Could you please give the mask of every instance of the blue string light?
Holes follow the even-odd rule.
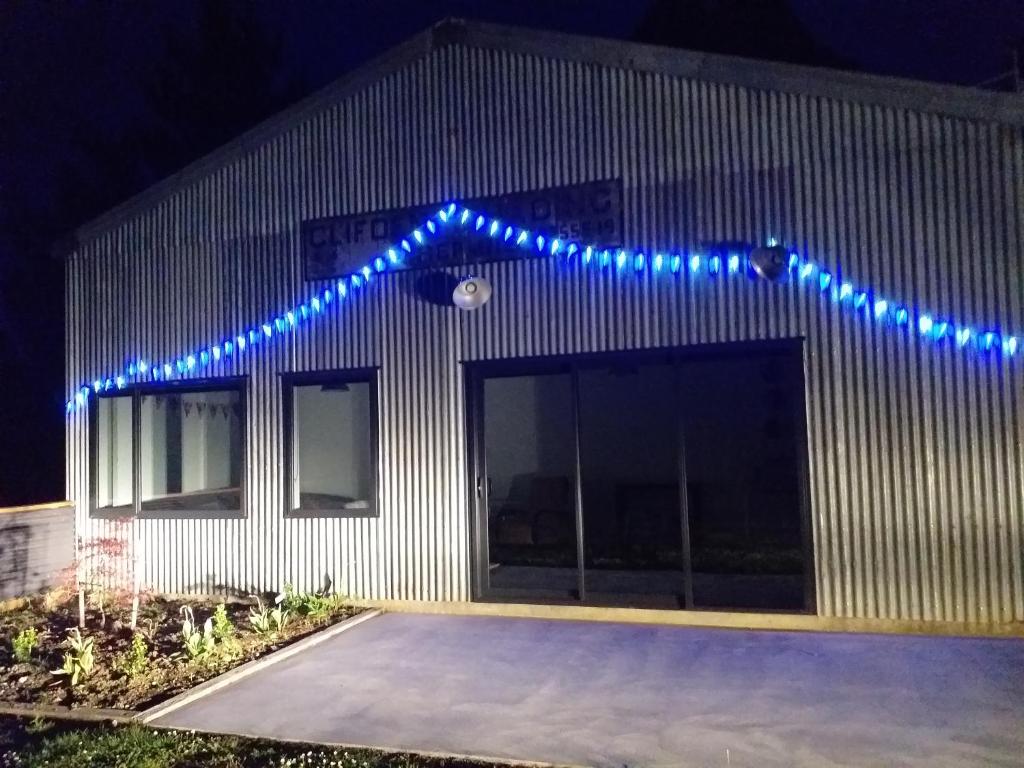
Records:
[[[353,274],[295,306],[233,336],[167,361],[152,361],[142,358],[129,361],[121,373],[95,379],[76,390],[65,404],[69,414],[86,406],[91,396],[114,389],[123,390],[131,382],[168,381],[245,354],[254,347],[323,314],[332,303],[344,301],[350,289],[357,290],[369,284],[373,275],[404,266],[402,252],[411,253],[447,227],[472,227],[472,231],[493,239],[500,235],[506,246],[535,250],[552,256],[563,255],[567,263],[578,252],[581,266],[607,268],[613,263],[619,272],[631,263],[634,274],[662,273],[666,266],[672,275],[680,274],[685,257],[689,275],[714,277],[723,273],[723,257],[716,254],[704,258],[700,253],[688,255],[655,253],[650,259],[642,252],[631,253],[623,248],[613,253],[591,244],[564,241],[507,224],[451,202]],[[898,328],[913,325],[921,339],[937,343],[947,340],[955,346],[985,354],[999,353],[1005,361],[1015,357],[1020,347],[1020,337],[989,329],[980,330],[919,310],[914,310],[877,295],[874,291],[847,280],[839,281],[832,273],[791,250],[788,268],[802,283],[817,272],[817,289],[841,307],[845,306],[884,325]],[[752,273],[740,265],[746,264],[746,254],[725,253],[725,275],[750,277]]]

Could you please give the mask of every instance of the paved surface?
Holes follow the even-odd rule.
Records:
[[[156,724],[280,738],[462,753],[560,763],[617,766],[916,765],[1024,765],[1024,641],[732,631],[498,618],[384,614],[161,718]]]

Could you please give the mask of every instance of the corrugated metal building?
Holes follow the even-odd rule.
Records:
[[[517,373],[475,363],[530,359],[533,372],[565,379],[576,472],[567,471],[577,529],[566,533],[560,511],[550,513],[547,533],[506,513],[502,547],[575,540],[548,563],[572,575],[565,598],[586,601],[602,566],[582,531],[580,467],[595,459],[587,429],[588,365],[605,365],[598,353],[657,349],[653,359],[608,357],[609,365],[663,363],[676,373],[712,359],[797,353],[796,391],[780,396],[799,410],[787,473],[795,478],[805,586],[795,606],[825,616],[989,622],[1024,621],[1021,376],[1010,333],[1024,328],[1024,98],[1015,96],[452,21],[420,35],[82,229],[67,265],[67,374],[71,393],[111,371],[148,382],[140,400],[159,399],[162,380],[229,379],[239,387],[223,401],[203,395],[166,406],[241,421],[227,472],[238,495],[227,513],[204,515],[181,507],[147,508],[142,472],[152,439],[124,437],[131,457],[117,458],[96,424],[118,412],[95,395],[67,417],[67,479],[81,534],[100,533],[114,514],[137,513],[140,553],[150,587],[171,592],[273,589],[288,581],[312,589],[329,577],[339,589],[367,598],[456,601],[492,596],[495,541],[488,475],[477,410],[494,376]],[[334,276],[311,280],[303,255],[303,221],[477,200],[533,190],[579,187],[607,181],[621,213],[619,238],[631,263],[591,268],[575,257],[488,259],[473,270],[495,288],[489,304],[468,313],[423,298],[423,270],[384,270],[363,287],[245,353],[219,346],[263,322],[334,288]],[[348,505],[349,514],[290,514],[289,469],[298,390],[292,372],[357,371],[339,392],[373,391],[373,502]],[[695,506],[728,506],[722,482],[697,487],[683,479],[684,494],[638,483],[616,485],[616,516],[682,496],[679,606],[694,607]],[[771,236],[814,261],[835,283],[725,279],[729,255]],[[217,344],[217,353],[155,382],[134,361],[173,361]],[[697,254],[700,274],[654,270],[651,259],[659,252]],[[146,432],[153,406],[128,399],[119,423]],[[158,481],[184,492],[191,469],[180,455]],[[957,323],[948,334],[920,326],[921,307]],[[545,489],[534,472],[521,498],[562,494],[561,480]],[[698,399],[746,374],[739,368],[687,395]],[[109,487],[123,470],[135,492],[119,500]],[[965,323],[1000,334],[958,342]],[[537,599],[556,599],[562,587],[544,582]],[[467,268],[451,264],[440,272],[460,277]],[[880,295],[894,303],[874,319]]]

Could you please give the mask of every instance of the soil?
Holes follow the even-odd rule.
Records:
[[[248,603],[226,602],[227,613],[236,630],[228,652],[216,651],[209,660],[190,660],[184,652],[180,607],[189,604],[200,627],[214,611],[219,601],[199,599],[186,602],[156,597],[142,603],[137,627],[149,646],[146,669],[133,676],[118,670],[115,661],[130,648],[133,633],[128,624],[128,611],[109,612],[105,618],[97,611],[88,611],[83,636],[94,638],[95,667],[90,675],[72,691],[65,678],[51,674],[62,665],[68,630],[78,625],[77,603],[73,601],[53,607],[40,597],[17,609],[0,615],[0,701],[141,710],[154,705],[238,665],[271,652],[359,612],[358,608],[342,605],[334,606],[329,614],[315,618],[293,612],[287,626],[275,635],[261,635],[251,630]],[[39,634],[38,645],[28,663],[15,662],[11,643],[18,632],[34,626]]]

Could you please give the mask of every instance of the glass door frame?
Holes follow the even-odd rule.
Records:
[[[781,339],[611,351],[607,352],[507,358],[497,360],[463,361],[465,384],[467,450],[467,491],[469,500],[471,551],[471,596],[476,601],[520,601],[590,605],[587,599],[582,471],[580,370],[619,364],[639,365],[663,363],[672,364],[674,377],[679,377],[679,361],[787,350],[800,360],[801,390],[795,398],[795,426],[797,438],[799,499],[804,581],[804,605],[802,610],[776,609],[774,612],[816,614],[816,584],[810,497],[804,338]],[[575,595],[560,598],[547,595],[542,591],[511,591],[489,587],[489,550],[487,474],[485,448],[484,383],[487,378],[550,375],[570,374],[573,400],[574,466],[574,489],[578,585]],[[694,605],[692,559],[690,543],[684,417],[681,409],[676,422],[683,581],[683,610],[766,612],[762,609],[698,607]]]

